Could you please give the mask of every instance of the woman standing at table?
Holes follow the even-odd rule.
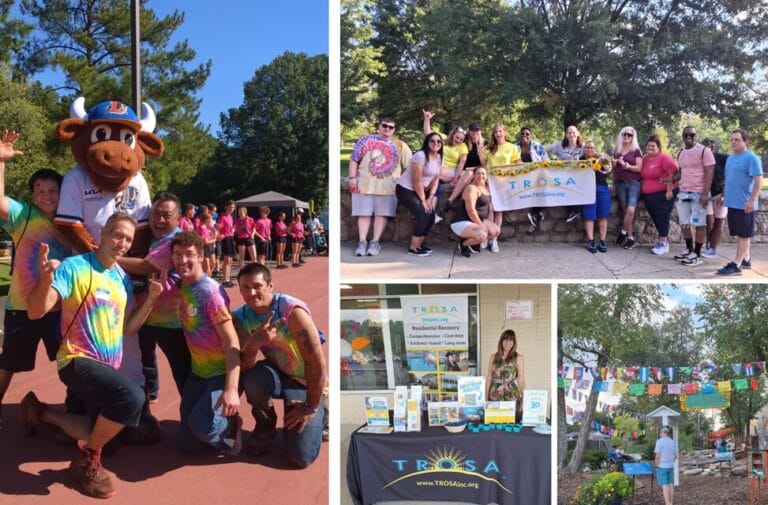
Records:
[[[435,222],[435,211],[432,200],[432,196],[436,190],[442,165],[442,139],[439,133],[433,132],[424,138],[421,150],[414,154],[409,168],[399,179],[396,186],[396,195],[398,202],[414,215],[415,222],[407,254],[422,257],[428,256],[433,251],[422,244]]]
[[[489,169],[489,176],[492,168],[502,166],[516,164],[520,163],[520,153],[517,146],[507,140],[507,130],[503,124],[498,123],[493,126],[492,133],[492,137],[488,145],[480,154],[480,158],[483,166]],[[494,210],[493,220],[501,229],[503,212]],[[489,246],[492,252],[499,252],[499,248],[497,238],[489,239]]]
[[[497,352],[490,356],[486,378],[486,383],[488,384],[487,401],[516,401],[517,420],[521,419],[522,413],[522,393],[525,389],[524,366],[523,356],[517,352],[516,334],[513,330],[509,329],[501,333],[497,348]]]

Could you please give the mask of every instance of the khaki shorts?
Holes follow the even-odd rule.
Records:
[[[397,205],[397,199],[395,195],[369,195],[358,193],[352,193],[352,217],[380,216],[393,217],[396,215]]]
[[[728,208],[724,206],[724,203],[722,199],[717,203],[713,203],[713,199],[710,197],[707,208],[707,216],[713,216],[719,219],[726,219],[728,212]]]

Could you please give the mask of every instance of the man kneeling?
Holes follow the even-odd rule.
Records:
[[[290,463],[304,469],[317,458],[321,447],[324,416],[322,405],[323,390],[326,384],[326,365],[321,346],[321,338],[307,306],[303,301],[281,293],[275,293],[269,269],[261,264],[251,263],[237,273],[238,286],[246,304],[233,312],[242,348],[243,387],[256,421],[256,427],[246,447],[252,455],[263,454],[276,431],[277,416],[272,402],[272,398],[284,398],[285,410],[283,437],[286,447],[285,453]],[[257,355],[260,350],[266,359],[256,363]]]

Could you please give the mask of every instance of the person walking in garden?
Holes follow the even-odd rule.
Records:
[[[660,437],[656,442],[654,450],[655,456],[655,463],[657,479],[658,483],[662,490],[665,505],[672,505],[674,496],[674,467],[678,450],[676,442],[670,438],[670,428],[666,427],[661,428]]]

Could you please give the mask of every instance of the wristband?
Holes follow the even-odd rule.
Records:
[[[310,410],[311,410],[313,414],[318,412],[318,407],[314,407],[314,408],[310,406],[307,402],[304,402],[304,406]]]

